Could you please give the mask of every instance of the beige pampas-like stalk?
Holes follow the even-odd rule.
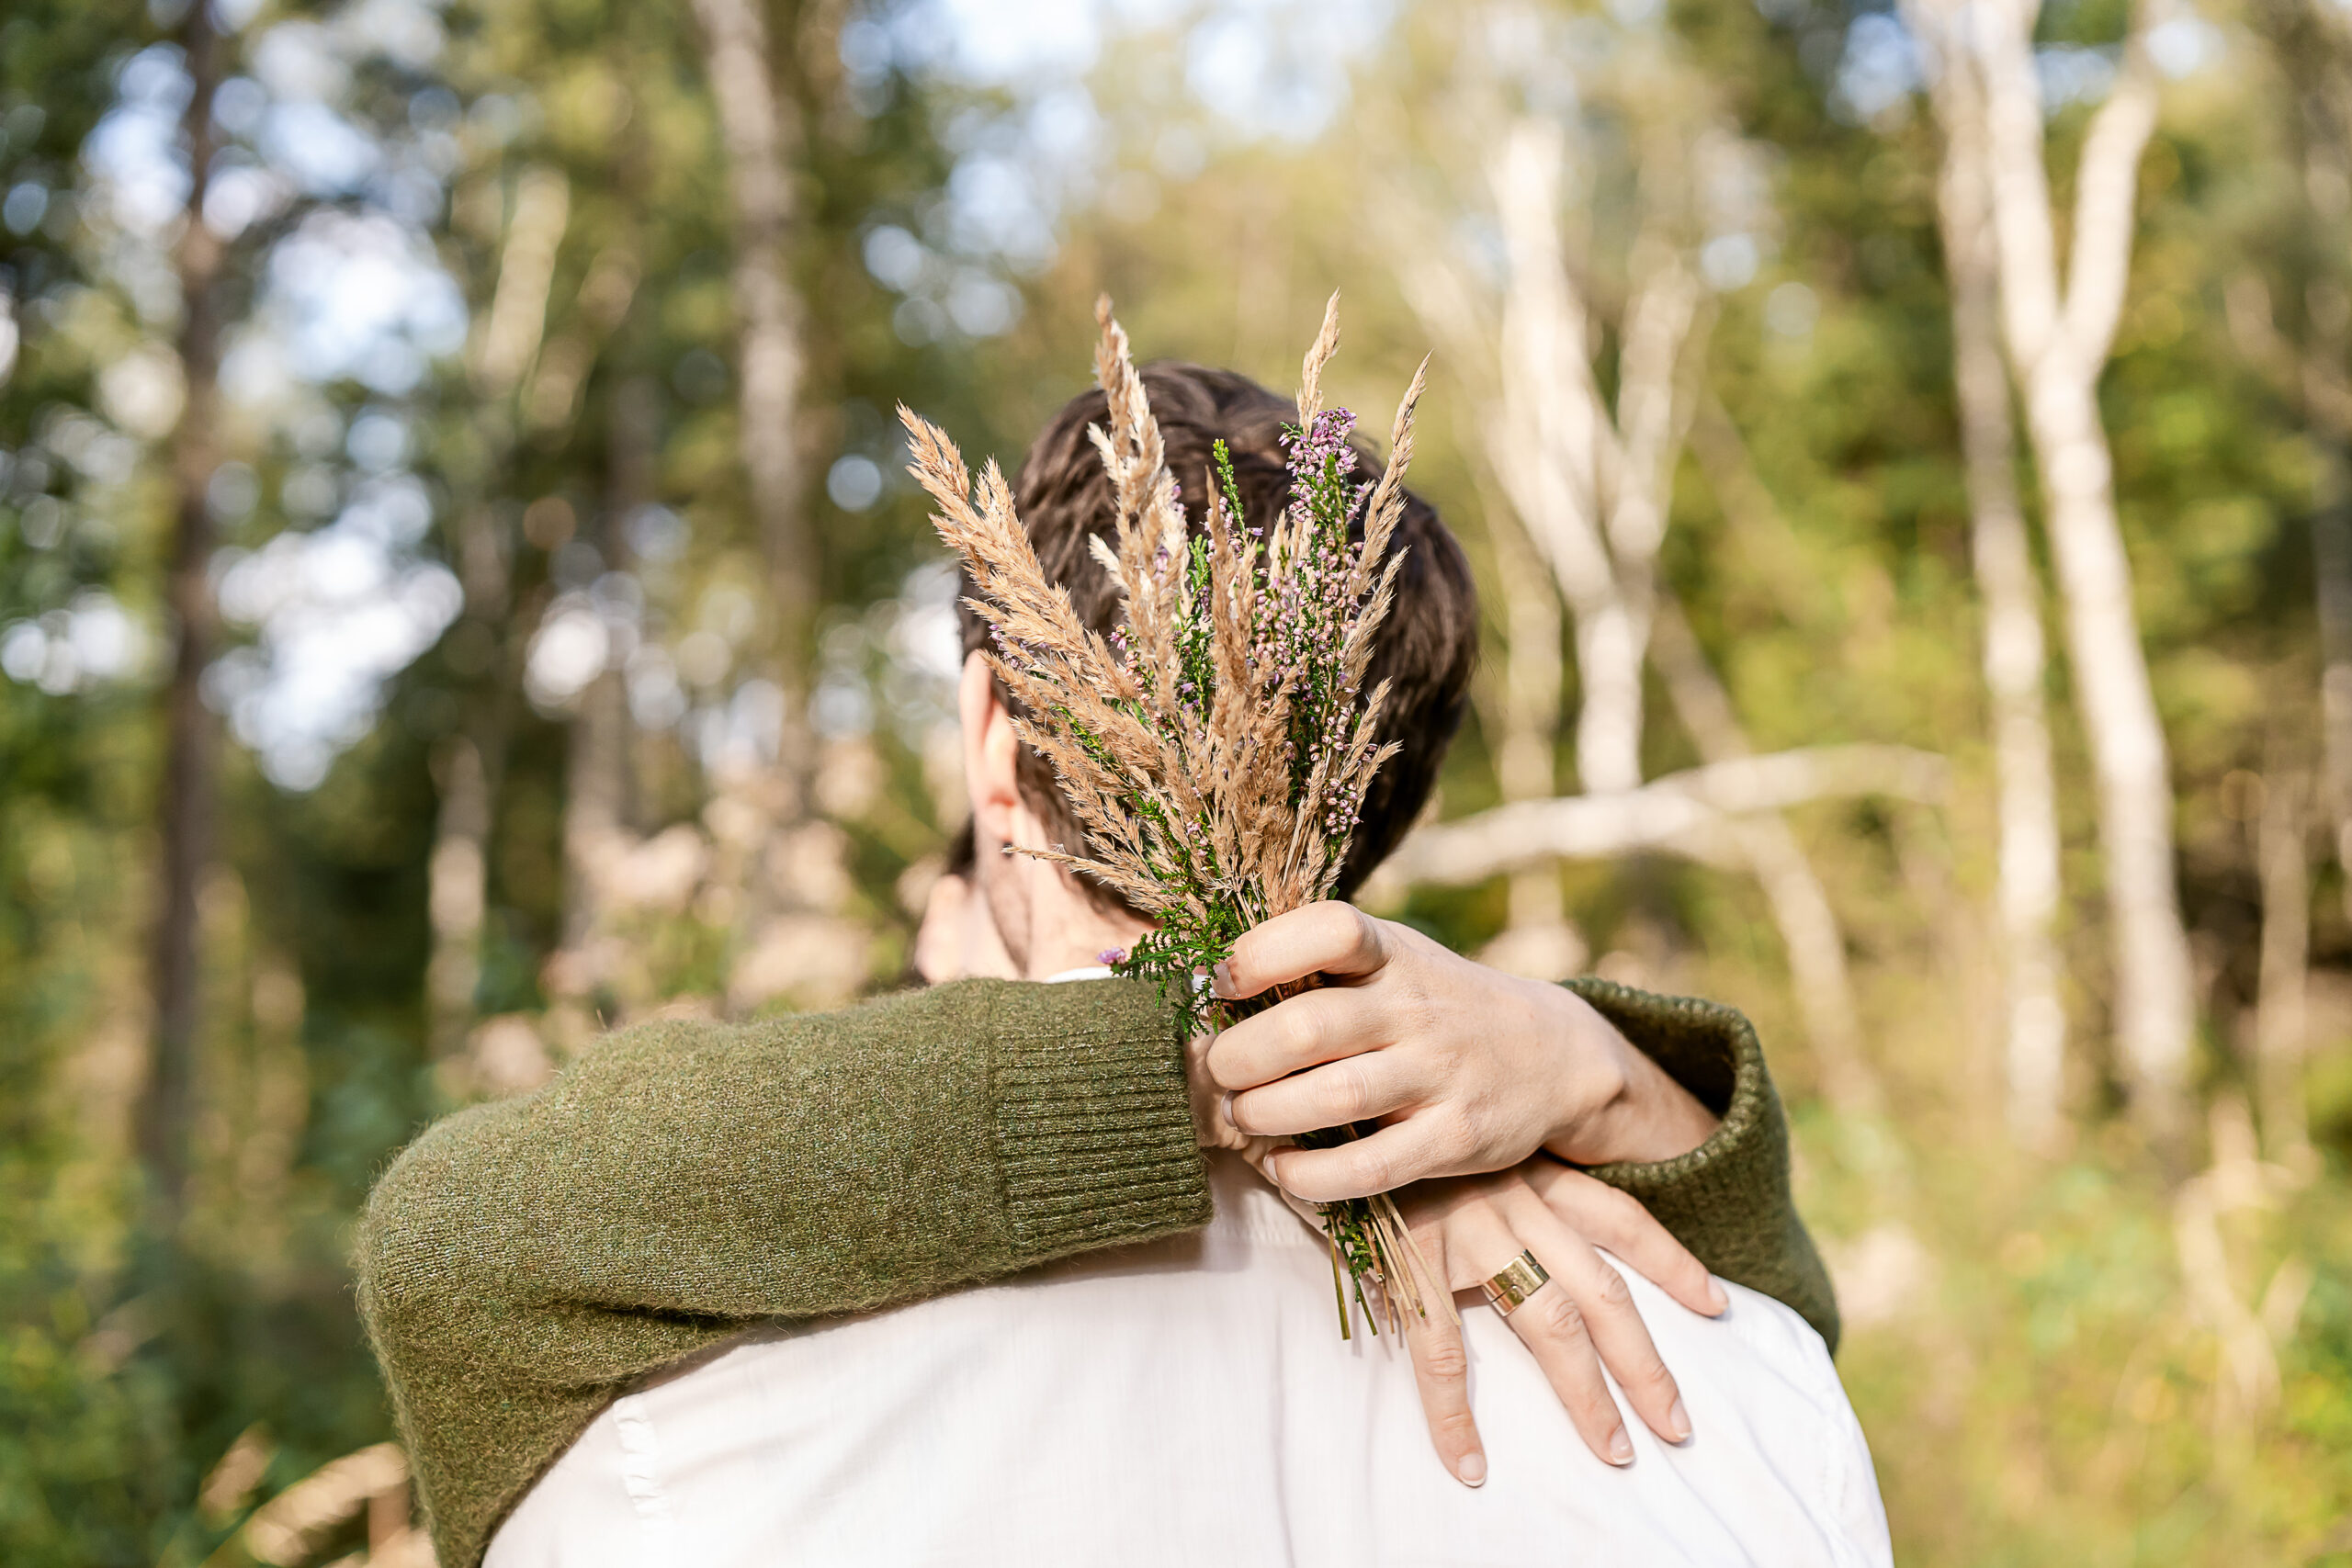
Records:
[[[1114,491],[1112,536],[1090,538],[1091,558],[1117,581],[1124,619],[1108,639],[1085,627],[1064,588],[1046,580],[997,464],[986,464],[976,485],[956,447],[938,429],[902,407],[914,475],[937,503],[936,526],[964,559],[995,646],[985,657],[1012,702],[1015,732],[1049,762],[1087,837],[1086,853],[1024,850],[1095,877],[1158,922],[1117,968],[1159,977],[1195,1030],[1282,998],[1216,1003],[1192,982],[1255,924],[1327,897],[1340,871],[1370,781],[1396,747],[1376,739],[1386,688],[1361,690],[1403,555],[1390,550],[1427,364],[1417,371],[1393,423],[1390,461],[1377,486],[1353,479],[1352,415],[1322,408],[1321,377],[1340,338],[1336,293],[1301,369],[1298,426],[1286,434],[1293,500],[1261,539],[1249,527],[1223,443],[1216,444],[1202,534],[1192,533],[1126,336],[1105,297],[1097,305],[1096,378],[1108,400],[1108,427],[1089,430]],[[1343,1266],[1374,1326],[1365,1284],[1378,1291],[1393,1325],[1425,1309],[1410,1236],[1385,1196],[1324,1207],[1337,1275]],[[1330,1144],[1357,1134],[1342,1127],[1301,1142]],[[1420,1264],[1447,1313],[1451,1297]],[[1340,1290],[1342,1334],[1351,1317]]]

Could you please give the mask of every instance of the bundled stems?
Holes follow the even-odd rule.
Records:
[[[903,407],[914,475],[937,503],[936,526],[964,560],[993,642],[985,658],[1009,696],[1015,733],[1049,762],[1086,836],[1085,853],[1023,849],[1092,877],[1154,919],[1155,928],[1113,964],[1120,973],[1158,977],[1193,1033],[1221,1026],[1281,997],[1221,1004],[1195,982],[1246,930],[1328,896],[1340,873],[1370,782],[1396,747],[1377,739],[1386,685],[1363,690],[1377,630],[1388,614],[1403,551],[1391,549],[1427,362],[1415,374],[1392,426],[1390,462],[1376,485],[1359,477],[1352,413],[1321,405],[1321,374],[1340,342],[1336,294],[1302,367],[1297,425],[1285,430],[1289,502],[1269,526],[1251,526],[1225,444],[1216,443],[1197,533],[1189,522],[1124,330],[1100,299],[1095,373],[1108,403],[1107,425],[1089,432],[1112,482],[1113,530],[1090,538],[1091,557],[1116,582],[1124,614],[1107,638],[1087,628],[1064,589],[1046,579],[994,461],[974,481],[952,441]],[[1393,1327],[1426,1311],[1416,1270],[1427,1274],[1394,1202],[1385,1196],[1323,1206],[1347,1334],[1351,1294],[1377,1332],[1376,1294]],[[1341,1127],[1300,1139],[1323,1147],[1360,1134]]]

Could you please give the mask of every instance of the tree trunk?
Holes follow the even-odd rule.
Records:
[[[741,333],[739,378],[739,450],[748,479],[752,509],[768,570],[771,602],[776,619],[776,667],[790,730],[805,722],[804,647],[816,600],[818,561],[805,514],[797,405],[805,373],[802,308],[789,279],[789,252],[794,200],[792,161],[800,135],[776,85],[763,13],[754,0],[695,0],[728,164],[735,242],[732,289]],[[782,766],[796,782],[807,760],[789,745]]]
[[[194,1050],[198,1007],[198,891],[211,849],[217,727],[200,694],[200,680],[211,656],[217,626],[208,573],[214,542],[206,493],[218,457],[216,423],[221,310],[217,290],[224,247],[201,219],[213,149],[210,115],[220,74],[219,43],[207,5],[190,6],[180,32],[192,93],[182,120],[192,177],[175,260],[184,315],[176,346],[187,396],[171,444],[175,536],[165,594],[173,624],[171,675],[164,696],[165,750],[160,795],[161,859],[150,972],[154,1010],[150,1066],[139,1115],[140,1144],[161,1229],[176,1229],[186,1194]]]
[[[776,759],[763,773],[734,773],[716,780],[723,816],[733,821],[747,876],[729,996],[744,1006],[759,998],[779,947],[805,943],[792,918],[811,902],[785,847],[807,814],[813,760],[807,709],[808,639],[818,592],[820,562],[804,511],[804,479],[797,409],[805,373],[802,306],[790,282],[789,252],[794,200],[792,159],[797,154],[801,130],[778,85],[759,0],[695,0],[728,164],[734,220],[733,293],[740,330],[739,446],[768,578],[775,625],[771,670],[781,699]]]
[[[1562,622],[1559,602],[1522,536],[1498,505],[1485,508],[1503,583],[1506,646],[1496,761],[1500,797],[1505,803],[1549,799],[1556,791],[1555,747],[1563,702]],[[1582,969],[1590,953],[1567,915],[1556,863],[1521,867],[1510,875],[1506,930],[1479,954],[1481,961],[1507,972],[1558,981]]]
[[[1510,264],[1500,326],[1502,419],[1491,432],[1488,458],[1573,614],[1580,691],[1576,733],[1577,767],[1582,790],[1589,794],[1614,793],[1640,786],[1645,626],[1622,593],[1604,534],[1600,496],[1603,407],[1587,356],[1588,312],[1566,265],[1558,233],[1562,148],[1558,129],[1522,119],[1509,133],[1489,174]]]
[[[2195,1022],[2192,965],[2177,899],[2168,754],[2138,636],[2130,574],[2109,488],[2109,456],[2092,390],[2077,378],[2052,377],[2038,395],[2031,417],[2049,508],[2053,553],[2067,604],[2067,638],[2074,678],[2098,773],[2100,833],[2115,957],[2115,1006],[2118,1040],[2143,1115],[2158,1133],[2178,1132]]]
[[[566,767],[566,799],[562,832],[565,864],[563,946],[576,955],[590,953],[603,921],[610,870],[628,849],[629,724],[624,679],[618,669],[606,669],[586,686],[569,725]],[[589,987],[605,978],[593,963],[571,972]]]
[[[2256,844],[2262,894],[2262,922],[2256,1014],[2256,1078],[2263,1139],[2272,1158],[2293,1168],[2302,1166],[2312,1156],[2303,1078],[2307,1021],[2306,988],[2309,964],[2311,889],[2306,848],[2310,780],[2300,771],[2274,767],[2267,773]]]
[[[2332,820],[2335,852],[2343,874],[2343,902],[2347,918],[2352,918],[2352,518],[2346,511],[2352,502],[2352,487],[2338,479],[2334,506],[2314,523],[2313,546],[2323,667],[2321,688],[2326,806]],[[2337,468],[2346,466],[2338,454]]]
[[[541,164],[526,168],[517,178],[513,210],[502,245],[492,298],[472,355],[474,381],[486,398],[502,403],[521,386],[537,361],[543,340],[555,267],[570,220],[570,181],[561,170]]]
[[[1972,514],[1973,566],[1984,608],[1983,667],[1992,708],[1998,806],[1997,907],[2003,936],[2007,1100],[2011,1134],[2023,1147],[2046,1148],[2060,1128],[2067,1021],[2061,994],[2062,966],[2053,931],[2061,896],[2061,847],[2051,742],[2044,712],[2045,652],[2039,586],[2015,487],[2008,390],[1998,355],[1989,277],[1964,286],[1972,299],[1954,307],[1959,396]]]
[[[481,972],[480,946],[487,903],[487,849],[492,797],[481,749],[471,736],[459,734],[442,749],[435,770],[441,795],[428,876],[428,911],[434,944],[427,969],[428,1044],[435,1060],[450,1057],[462,1047],[470,1028]]]
[[[2317,619],[2320,633],[2324,808],[2331,823],[2334,851],[2343,875],[2342,897],[2346,917],[2352,917],[2352,387],[2346,387],[2347,355],[2352,353],[2352,305],[2340,286],[2316,282],[2306,289],[2307,338],[2292,377],[2321,448],[2313,535]],[[2324,107],[2305,134],[2305,186],[2325,234],[2341,235],[2347,216],[2346,188],[2352,171],[2352,67],[2342,31],[2321,23],[2319,81],[2307,86],[2306,103]]]
[[[2089,127],[2077,172],[2069,270],[2062,290],[2043,148],[2041,104],[2031,49],[2033,6],[1971,10],[1984,18],[1980,56],[1984,73],[1989,184],[1998,250],[2002,310],[2008,357],[2023,393],[2065,620],[2074,685],[2093,754],[2114,967],[2112,989],[2117,1042],[2138,1115],[2160,1145],[2180,1137],[2195,1015],[2193,971],[2177,898],[2168,756],[2136,624],[2130,568],[2116,515],[2110,454],[2097,404],[2097,385],[2109,350],[2128,277],[2139,159],[2155,122],[2156,88],[2144,10],[2135,14],[2115,85]]]
[[[1848,965],[1843,931],[1818,876],[1784,818],[1775,812],[1733,818],[1729,829],[1764,891],[1787,953],[1795,1000],[1820,1064],[1823,1093],[1841,1111],[1867,1113],[1881,1108],[1884,1098],[1867,1055]],[[1709,764],[1752,757],[1753,749],[1700,644],[1672,598],[1661,598],[1655,615],[1651,651],[1679,719]]]
[[[1505,802],[1549,798],[1557,788],[1554,745],[1558,731],[1563,691],[1560,610],[1556,597],[1537,574],[1526,546],[1505,525],[1492,528],[1505,580],[1506,668],[1502,728],[1497,761],[1500,796]],[[1510,924],[1512,929],[1558,927],[1565,919],[1557,874],[1544,868],[1515,874],[1510,891]]]
[[[487,914],[489,851],[528,629],[515,624],[508,549],[492,506],[478,499],[458,508],[454,550],[466,608],[447,645],[478,649],[485,663],[461,690],[459,731],[440,746],[433,772],[440,795],[427,886],[432,949],[426,974],[428,1048],[437,1062],[462,1050],[473,1022],[481,973],[481,943]],[[512,446],[502,431],[491,436],[493,471]],[[499,414],[511,419],[511,409],[493,405]]]
[[[462,1051],[474,1020],[488,890],[488,851],[505,760],[519,667],[529,632],[515,623],[509,545],[493,507],[479,496],[456,508],[452,550],[465,598],[463,618],[449,635],[485,649],[488,661],[464,699],[459,733],[441,747],[434,771],[441,794],[427,886],[433,943],[426,980],[429,1049],[437,1061]],[[480,336],[470,345],[470,369],[481,398],[489,453],[485,472],[501,476],[513,456],[516,426],[515,399],[538,359],[546,329],[556,263],[570,222],[570,181],[559,168],[535,164],[520,174]]]
[[[566,864],[565,947],[588,961],[575,969],[580,978],[594,983],[613,978],[601,971],[594,942],[602,932],[611,868],[631,845],[632,730],[624,671],[617,658],[585,688],[570,728],[564,836]],[[657,411],[653,390],[641,378],[623,380],[612,392],[606,448],[607,474],[599,544],[609,572],[629,570],[626,520],[650,496]]]
[[[490,848],[531,626],[514,602],[508,545],[493,508],[478,499],[458,508],[454,547],[465,600],[464,615],[449,636],[478,650],[484,662],[461,693],[459,731],[443,745],[435,761],[434,775],[441,793],[428,879],[428,908],[433,942],[426,983],[429,1051],[437,1062],[463,1049],[474,1021],[481,970],[481,944],[487,916]],[[511,406],[492,404],[492,418],[508,421],[491,435],[493,471],[511,448]]]
[[[1645,668],[1655,660],[1710,761],[1745,758],[1748,746],[1687,629],[1677,650],[1654,648],[1654,618],[1662,614],[1655,564],[1668,527],[1673,473],[1698,400],[1686,382],[1703,294],[1670,239],[1687,194],[1679,188],[1683,124],[1652,137],[1641,165],[1644,229],[1634,243],[1635,289],[1623,317],[1614,412],[1593,373],[1589,310],[1559,238],[1565,141],[1557,125],[1519,115],[1496,138],[1485,169],[1509,265],[1498,323],[1488,331],[1457,276],[1427,260],[1407,259],[1400,268],[1408,301],[1438,337],[1453,343],[1465,363],[1492,353],[1498,365],[1496,416],[1484,421],[1487,461],[1572,615],[1580,689],[1575,748],[1583,799],[1555,801],[1557,853],[1615,853],[1660,847],[1750,869],[1763,885],[1788,949],[1797,998],[1822,1056],[1827,1092],[1849,1108],[1875,1104],[1878,1090],[1864,1056],[1838,922],[1802,849],[1779,817],[1724,818],[1704,804],[1643,785]],[[1480,863],[1513,872],[1514,925],[1544,891],[1531,879],[1552,874],[1544,851],[1503,841],[1538,807],[1505,776],[1505,805],[1490,816],[1414,837],[1461,848]],[[1514,661],[1522,647],[1527,585],[1505,564]],[[1418,237],[1391,218],[1396,250],[1415,259]],[[1397,864],[1430,874],[1430,856],[1412,854],[1410,840]],[[1507,726],[1504,764],[1510,764],[1518,731]]]
[[[2340,266],[2352,204],[2352,36],[2335,9],[2297,0],[2259,0],[2246,13],[2293,96],[2310,254],[2329,260],[2303,286],[2303,332],[2293,344],[2279,334],[2271,319],[2268,289],[2252,274],[2233,281],[2225,292],[2228,322],[2244,353],[2283,395],[2299,402],[2311,429],[2319,470],[2313,488],[2313,546],[2322,675],[2322,790],[2315,806],[2331,827],[2334,854],[2344,873],[2342,893],[2346,918],[2352,918],[2352,304]]]
[[[1940,56],[1932,96],[1946,141],[1938,192],[1939,217],[1951,292],[1957,400],[1972,521],[1973,567],[1984,605],[1982,665],[1992,712],[1998,820],[1996,903],[2002,937],[2006,1100],[2010,1136],[2022,1147],[2048,1150],[2060,1130],[2066,1024],[2053,930],[2062,887],[2053,764],[2044,709],[2045,651],[2039,586],[2015,479],[2014,431],[1998,335],[1999,250],[1990,206],[1983,88],[1974,59],[1939,28],[1934,9],[1913,6],[1912,23]]]

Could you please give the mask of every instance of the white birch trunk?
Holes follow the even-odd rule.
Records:
[[[1589,315],[1562,254],[1557,226],[1563,147],[1558,127],[1523,118],[1511,126],[1488,173],[1509,255],[1510,276],[1499,322],[1502,418],[1493,429],[1488,457],[1573,614],[1580,690],[1576,751],[1580,785],[1589,795],[1624,791],[1640,785],[1645,620],[1623,593],[1604,530],[1600,488],[1603,405],[1588,360]]]
[[[2012,0],[1970,11],[1985,23],[1975,41],[1986,83],[1988,170],[1999,254],[2004,327],[2010,363],[2022,389],[2065,616],[2073,680],[2093,753],[2114,968],[2112,991],[2117,1041],[2140,1118],[2162,1142],[2179,1135],[2195,1016],[2193,971],[2177,899],[2168,756],[2136,624],[2131,572],[2116,515],[2110,457],[2096,394],[2120,312],[2132,248],[2137,163],[2156,118],[2156,86],[2144,42],[2145,16],[2136,16],[2112,93],[2092,121],[2077,172],[2071,266],[2062,292],[2043,149],[2042,112],[2030,45],[2035,6]]]
[[[1878,1109],[1884,1100],[1866,1051],[1848,965],[1844,931],[1818,876],[1787,822],[1775,811],[1729,818],[1729,830],[1765,893],[1786,951],[1795,998],[1819,1062],[1824,1094],[1841,1111],[1865,1113]],[[1754,750],[1700,644],[1673,600],[1662,597],[1654,615],[1653,656],[1679,719],[1710,765],[1751,758]]]
[[[1399,881],[1436,863],[1414,846],[1442,844],[1453,869],[1505,863],[1515,873],[1514,899],[1541,897],[1522,873],[1559,856],[1661,848],[1752,872],[1763,886],[1789,953],[1797,1001],[1823,1058],[1826,1089],[1847,1108],[1875,1103],[1876,1088],[1865,1061],[1839,924],[1816,875],[1785,823],[1644,786],[1645,682],[1658,607],[1656,561],[1668,525],[1673,475],[1697,402],[1690,381],[1705,294],[1674,242],[1687,198],[1683,152],[1692,122],[1657,117],[1639,164],[1643,223],[1629,268],[1637,281],[1620,324],[1619,392],[1611,412],[1591,367],[1590,313],[1560,241],[1565,135],[1557,123],[1508,109],[1496,114],[1484,171],[1505,246],[1507,271],[1497,318],[1481,310],[1461,271],[1427,256],[1424,235],[1392,210],[1386,220],[1408,301],[1467,368],[1491,358],[1498,367],[1484,456],[1571,612],[1580,687],[1575,749],[1583,797],[1537,802],[1509,789],[1498,813],[1414,835],[1398,856]],[[1709,760],[1746,763],[1747,740],[1693,642],[1660,671]],[[1516,628],[1526,585],[1514,580],[1504,588]],[[1523,826],[1534,836],[1515,845],[1510,835]]]
[[[1561,714],[1564,673],[1560,645],[1563,629],[1558,601],[1516,534],[1506,525],[1489,527],[1497,545],[1498,566],[1504,580],[1504,620],[1507,637],[1502,728],[1496,761],[1501,798],[1510,801],[1547,798],[1557,791],[1554,748]]]
[[[1642,279],[1623,320],[1619,396],[1612,418],[1590,367],[1589,316],[1559,242],[1563,141],[1558,127],[1524,117],[1511,123],[1487,171],[1510,261],[1499,321],[1499,417],[1489,421],[1488,460],[1572,611],[1582,692],[1577,727],[1577,768],[1586,795],[1606,797],[1641,790],[1645,671],[1653,659],[1657,557],[1668,526],[1672,477],[1696,401],[1682,375],[1700,315],[1702,290],[1677,251],[1653,230],[1636,240],[1634,272]],[[1785,823],[1775,818],[1708,822],[1693,829],[1707,854],[1725,853],[1759,877],[1785,944],[1800,1010],[1820,1054],[1827,1092],[1848,1109],[1875,1104],[1878,1091],[1865,1057],[1839,924],[1817,876]],[[1661,673],[1710,761],[1744,756],[1747,743],[1694,642]],[[1456,284],[1422,267],[1408,267],[1408,292],[1426,321],[1472,353],[1483,349],[1474,310]],[[1660,138],[1645,183],[1662,181],[1671,139]],[[1638,810],[1623,821],[1656,825],[1662,818]]]
[[[1556,792],[1555,740],[1561,721],[1563,694],[1562,620],[1559,602],[1526,542],[1496,507],[1487,509],[1503,588],[1506,648],[1496,761],[1500,797],[1507,803],[1548,799]],[[1590,952],[1567,917],[1557,865],[1548,863],[1514,871],[1510,875],[1506,929],[1478,954],[1482,963],[1534,978],[1558,980],[1582,970]]]
[[[1971,513],[1974,572],[1984,605],[1982,663],[1993,720],[1998,826],[1996,901],[2002,942],[2006,1106],[2011,1136],[2023,1148],[2049,1149],[2061,1128],[2066,1021],[2060,987],[2063,972],[2053,932],[2061,895],[2061,850],[2050,739],[2044,711],[2045,651],[2038,581],[2015,481],[2013,425],[1999,340],[1999,251],[1990,207],[1983,87],[1976,61],[1944,30],[1948,7],[1929,1],[1908,7],[1915,30],[1939,56],[1933,96],[1946,142],[1939,186],[1939,214],[1952,304],[1956,390]]]

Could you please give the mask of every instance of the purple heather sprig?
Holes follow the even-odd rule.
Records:
[[[1385,684],[1364,690],[1374,633],[1388,612],[1401,552],[1390,550],[1422,376],[1418,372],[1397,412],[1387,468],[1375,484],[1360,477],[1352,413],[1321,406],[1318,378],[1338,344],[1336,296],[1303,366],[1297,423],[1283,441],[1290,499],[1272,522],[1252,525],[1227,449],[1218,442],[1201,520],[1188,517],[1125,335],[1102,302],[1096,368],[1109,408],[1108,427],[1091,430],[1114,492],[1115,536],[1091,538],[1091,555],[1117,583],[1124,614],[1105,636],[1086,629],[1063,589],[1046,580],[1000,470],[989,465],[977,485],[943,434],[907,413],[916,476],[938,502],[942,535],[963,554],[992,637],[989,662],[1013,699],[1015,732],[1049,761],[1087,837],[1083,853],[1032,851],[1092,875],[1153,918],[1155,927],[1128,949],[1098,954],[1119,973],[1156,976],[1195,1034],[1278,998],[1221,1004],[1193,981],[1257,923],[1330,896],[1374,774],[1396,747],[1377,741]],[[1392,1316],[1425,1311],[1409,1235],[1391,1200],[1378,1196],[1324,1207],[1335,1263],[1376,1324],[1364,1292],[1374,1290]],[[1345,1127],[1301,1142],[1355,1136]]]

